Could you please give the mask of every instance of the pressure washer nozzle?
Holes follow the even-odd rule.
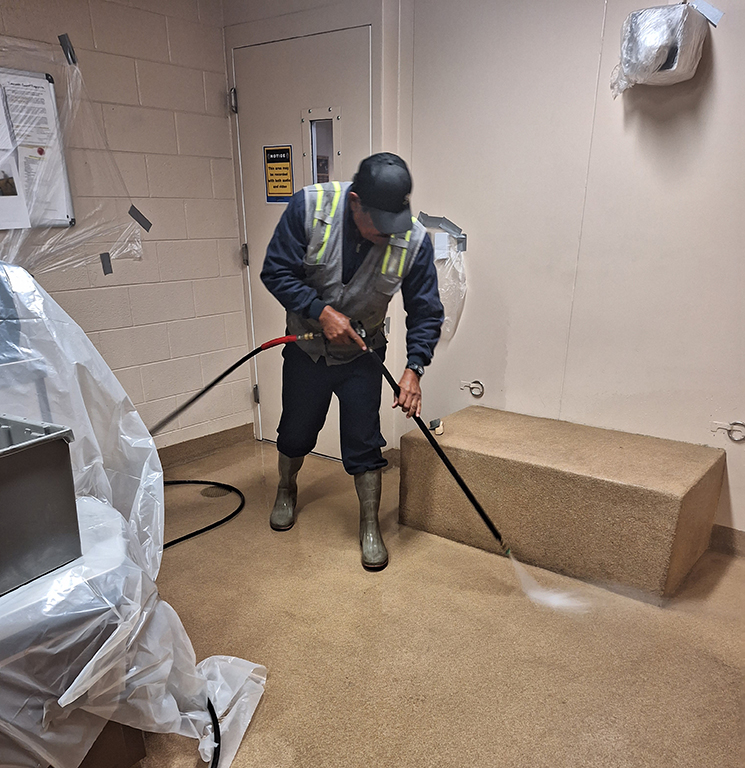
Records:
[[[321,335],[313,332],[308,332],[297,336],[297,341],[309,341]]]

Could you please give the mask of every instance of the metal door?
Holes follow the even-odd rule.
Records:
[[[244,234],[249,256],[248,304],[251,312],[255,344],[284,334],[285,311],[265,288],[259,277],[267,244],[285,207],[282,203],[268,202],[263,148],[291,146],[294,189],[322,180],[350,180],[361,159],[371,153],[371,41],[369,25],[233,49],[233,60],[238,109],[238,138],[240,171],[243,194]],[[281,360],[280,347],[257,355],[255,372],[260,402],[255,413],[255,433],[260,439],[276,440],[276,431],[281,411]],[[338,406],[334,397],[325,428],[319,437],[316,452],[339,459]]]

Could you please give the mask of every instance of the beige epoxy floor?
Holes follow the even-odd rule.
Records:
[[[276,486],[275,446],[249,441],[168,471],[167,478],[209,479],[235,484],[248,496],[247,508],[229,524],[166,551],[158,582],[161,594],[178,612],[192,640],[198,660],[214,654],[235,655],[264,665],[270,670],[266,691],[234,762],[235,768],[285,768],[325,766],[512,766],[516,768],[683,767],[741,768],[743,764],[742,682],[745,617],[745,561],[710,552],[701,559],[678,595],[661,607],[536,569],[530,571],[544,586],[571,589],[593,606],[587,614],[562,615],[534,605],[523,595],[509,560],[396,524],[398,469],[385,472],[381,519],[391,562],[382,573],[367,573],[360,567],[357,537],[357,506],[353,483],[337,462],[310,456],[300,474],[299,521],[289,533],[271,532],[267,521]],[[233,497],[203,498],[195,488],[167,488],[166,536],[169,540],[227,514],[234,506]],[[178,736],[147,734],[145,768],[195,768],[200,765],[195,742]]]

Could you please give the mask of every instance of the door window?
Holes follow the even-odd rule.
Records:
[[[312,183],[325,183],[335,179],[334,170],[333,139],[333,120],[329,119],[311,120],[311,137]]]

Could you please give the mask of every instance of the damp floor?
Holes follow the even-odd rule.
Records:
[[[179,612],[199,659],[218,654],[244,658],[268,667],[267,687],[234,761],[233,768],[491,766],[522,768],[740,768],[744,765],[743,686],[745,611],[745,560],[707,551],[674,598],[660,606],[531,567],[529,573],[545,587],[570,590],[592,605],[586,614],[560,614],[527,601],[508,559],[397,524],[398,469],[384,472],[381,523],[391,559],[387,570],[372,574],[361,569],[357,536],[358,514],[353,482],[336,461],[310,456],[299,475],[299,517],[293,530],[281,533],[269,529],[268,517],[276,488],[276,450],[273,444],[249,441],[167,470],[166,479],[207,479],[236,485],[247,496],[246,509],[229,524],[165,551],[158,581],[161,596]],[[235,507],[234,496],[206,497],[195,487],[166,488],[166,540],[172,539],[227,515]],[[141,768],[195,768],[202,765],[195,741],[172,735],[145,734],[147,754]],[[498,525],[499,510],[487,510]]]

